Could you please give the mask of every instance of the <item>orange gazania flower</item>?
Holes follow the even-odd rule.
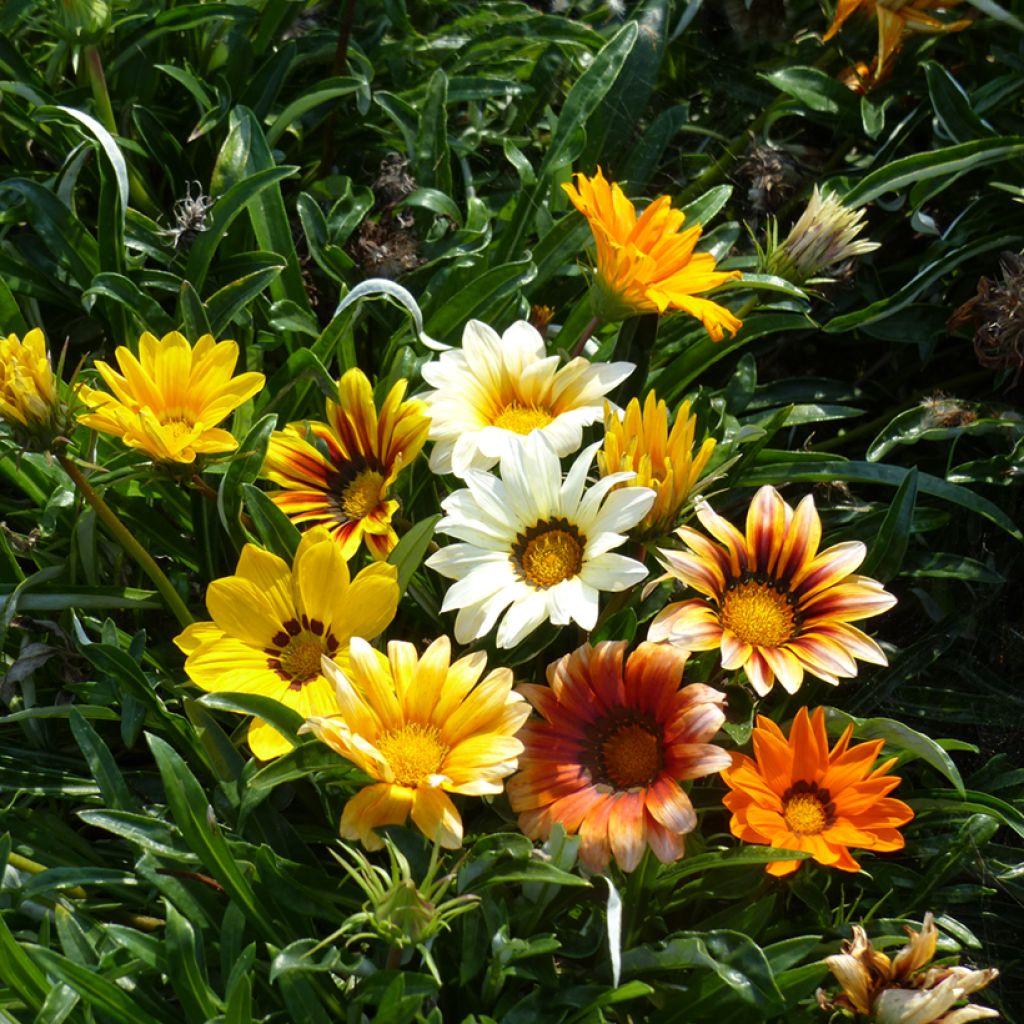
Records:
[[[451,663],[451,641],[442,635],[420,655],[412,643],[391,641],[386,656],[358,638],[352,638],[347,663],[336,664],[326,657],[322,666],[335,684],[338,710],[329,717],[310,717],[303,728],[364,771],[373,781],[348,801],[341,816],[340,833],[344,839],[359,839],[367,849],[379,849],[384,844],[375,830],[381,826],[404,823],[409,816],[427,838],[450,850],[462,845],[462,820],[448,793],[476,796],[501,794],[504,778],[513,772],[523,745],[515,735],[529,714],[529,706],[513,689],[513,675],[509,668],[495,668],[481,680],[487,656],[478,651]]]
[[[947,23],[925,12],[949,8],[958,4],[961,0],[839,0],[832,23],[822,38],[825,42],[834,37],[848,17],[860,7],[867,15],[876,14],[878,23],[878,54],[876,70],[876,77],[883,77],[888,71],[889,63],[901,46],[905,36],[914,33],[936,34],[960,31],[972,23],[967,19]]]
[[[690,550],[659,550],[668,573],[706,596],[669,605],[653,620],[647,639],[670,642],[691,652],[721,648],[723,669],[743,669],[758,695],[770,692],[776,677],[790,694],[799,690],[805,671],[832,684],[857,674],[856,658],[883,666],[888,663],[879,645],[849,622],[888,611],[897,601],[876,579],[852,574],[867,554],[865,545],[858,541],[843,542],[818,553],[822,527],[811,495],[806,496],[794,511],[771,485],[759,489],[748,510],[745,535],[703,502],[696,503],[697,518],[719,543],[686,525],[675,531]]]
[[[374,559],[386,559],[398,540],[390,521],[399,504],[387,496],[400,471],[415,459],[426,440],[430,419],[421,400],[403,401],[408,381],[401,379],[391,388],[378,414],[369,381],[360,369],[350,369],[338,383],[338,402],[326,400],[326,422],[293,422],[283,431],[274,431],[268,449],[262,475],[285,488],[268,495],[295,524],[318,524],[326,526],[341,546],[346,559],[353,557],[363,539]]]
[[[626,642],[586,644],[547,667],[548,686],[525,684],[518,689],[541,715],[542,721],[532,720],[518,733],[526,748],[520,759],[520,772],[507,783],[508,794],[522,830],[529,838],[545,839],[556,822],[581,837],[580,860],[591,872],[605,871],[612,855],[622,870],[633,871],[648,845],[663,864],[675,861],[684,853],[684,836],[697,825],[693,806],[678,781],[713,774],[730,764],[730,754],[709,742],[724,722],[724,694],[700,683],[680,687],[686,654],[664,646],[642,643],[622,667]]]
[[[860,866],[849,853],[849,847],[886,852],[902,849],[905,843],[898,829],[913,818],[913,811],[905,803],[887,796],[902,780],[884,773],[897,761],[893,758],[873,768],[885,741],[880,740],[849,746],[853,725],[849,725],[830,751],[824,721],[824,709],[819,707],[810,718],[806,708],[799,709],[787,738],[774,722],[760,715],[753,733],[754,760],[742,754],[733,754],[732,766],[721,773],[731,791],[722,801],[732,813],[730,828],[735,837],[749,843],[807,852],[819,863],[846,871],[857,872]],[[769,863],[765,870],[780,877],[798,869],[800,860],[782,860]]]
[[[734,335],[742,323],[726,307],[696,295],[743,276],[737,271],[717,272],[712,254],[693,252],[703,230],[698,224],[682,232],[685,215],[672,207],[669,195],[657,198],[638,219],[634,206],[617,183],[608,183],[599,168],[593,179],[578,172],[575,187],[569,183],[562,186],[575,206],[587,218],[597,247],[597,268],[592,295],[595,314],[603,320],[620,320],[642,313],[682,310],[701,320],[713,340],[720,341],[725,330]]]
[[[704,438],[698,450],[694,451],[696,417],[690,413],[690,403],[686,400],[679,406],[670,432],[667,403],[658,400],[654,391],[649,391],[642,408],[637,398],[631,399],[623,415],[605,403],[605,434],[603,446],[596,458],[602,476],[625,471],[635,472],[635,478],[622,486],[639,486],[654,489],[656,497],[651,509],[635,529],[636,534],[664,535],[676,524],[680,510],[700,479],[716,445],[715,438]]]

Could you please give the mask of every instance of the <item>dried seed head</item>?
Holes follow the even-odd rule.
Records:
[[[209,226],[206,221],[206,215],[216,202],[215,198],[204,194],[200,181],[188,181],[185,195],[175,201],[172,212],[175,220],[174,226],[161,232],[164,237],[170,238],[175,249],[182,247],[187,249],[192,243],[197,235],[206,231]],[[193,186],[196,194],[193,196]]]
[[[986,368],[1013,370],[1013,382],[1017,381],[1024,366],[1024,255],[1005,251],[1000,258],[1001,280],[982,276],[978,282],[976,294],[956,310],[950,318],[947,325],[950,330],[969,324],[974,330],[973,345],[977,361]]]
[[[786,150],[763,144],[755,144],[739,169],[740,178],[750,182],[747,197],[752,207],[759,212],[774,213],[794,195],[801,177],[796,158]]]

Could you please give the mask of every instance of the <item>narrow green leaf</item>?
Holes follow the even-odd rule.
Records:
[[[899,486],[880,528],[869,549],[868,555],[860,570],[866,575],[885,583],[894,578],[902,566],[911,533],[918,486],[918,470],[913,466]]]
[[[280,262],[274,263],[244,275],[225,285],[206,300],[205,307],[212,334],[216,337],[222,336],[236,315],[278,278],[285,268],[285,264]]]
[[[400,595],[404,594],[413,574],[422,562],[433,536],[436,525],[441,516],[437,514],[414,524],[401,538],[387,560],[398,568],[398,583]]]
[[[297,743],[297,733],[304,720],[299,713],[270,697],[256,694],[224,692],[206,693],[197,701],[206,707],[259,717],[270,725],[293,744]]]
[[[168,963],[168,975],[181,1004],[187,1024],[203,1024],[218,1014],[222,1008],[206,978],[201,946],[194,929],[170,901],[165,901],[166,913],[165,946]]]
[[[253,483],[260,474],[271,435],[277,424],[277,415],[270,414],[262,417],[252,426],[239,447],[238,453],[232,460],[222,478],[218,493],[217,507],[221,522],[235,543],[236,549],[240,549],[245,542],[245,536],[240,519],[242,504],[242,485]]]
[[[70,717],[71,731],[83,754],[93,776],[100,788],[104,801],[113,808],[122,809],[131,808],[135,803],[112,754],[107,746],[96,731],[80,713],[74,710]]]
[[[300,532],[264,492],[252,484],[242,483],[241,490],[245,505],[252,519],[255,530],[262,544],[269,550],[290,563],[293,559],[300,540]]]
[[[274,147],[282,135],[295,121],[316,108],[350,94],[360,88],[361,80],[350,76],[344,76],[325,80],[320,82],[313,88],[295,98],[274,118],[266,133],[267,146]]]
[[[448,80],[443,70],[438,68],[433,73],[427,85],[426,95],[420,108],[413,160],[416,181],[421,185],[450,196],[452,189],[452,175],[447,133],[447,104]]]

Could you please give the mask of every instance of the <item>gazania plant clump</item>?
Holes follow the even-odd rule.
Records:
[[[959,1024],[992,1018],[1024,1024],[1024,776],[1019,763],[1024,446],[1024,213],[1020,12],[991,0],[637,0],[141,3],[0,4],[0,1023],[5,1024]]]

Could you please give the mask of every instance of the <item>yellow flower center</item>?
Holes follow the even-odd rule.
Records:
[[[818,835],[833,824],[835,819],[835,806],[831,801],[828,789],[820,789],[815,783],[799,781],[792,786],[783,795],[783,815],[786,825],[792,833],[799,836]]]
[[[161,425],[175,442],[189,435],[194,430],[194,423],[190,420],[178,417],[163,420]]]
[[[545,427],[553,421],[553,417],[548,411],[530,406],[526,406],[514,401],[504,407],[498,415],[493,419],[493,426],[523,435],[529,434],[532,430]]]
[[[428,776],[438,773],[449,748],[442,742],[439,729],[433,726],[416,723],[409,723],[398,729],[387,733],[378,739],[376,746],[387,761],[398,785],[414,788],[424,782]]]
[[[348,520],[356,520],[363,518],[375,509],[381,502],[384,479],[382,474],[372,469],[365,469],[359,473],[343,488],[339,501],[341,510]]]
[[[304,629],[288,641],[278,656],[281,673],[290,678],[293,685],[307,682],[319,674],[321,665],[321,657],[325,650],[322,638]]]
[[[660,737],[647,726],[638,722],[629,722],[618,727],[601,744],[601,761],[605,774],[616,786],[622,789],[649,785],[660,771],[662,762]]]
[[[796,634],[796,620],[793,607],[786,594],[777,590],[770,584],[749,580],[740,582],[726,592],[721,610],[722,625],[730,630],[741,640],[754,646],[775,648],[783,645]]]
[[[523,534],[518,535],[511,554],[513,564],[521,578],[535,588],[547,589],[578,574],[582,566],[586,542],[575,526],[562,518],[537,523]]]

